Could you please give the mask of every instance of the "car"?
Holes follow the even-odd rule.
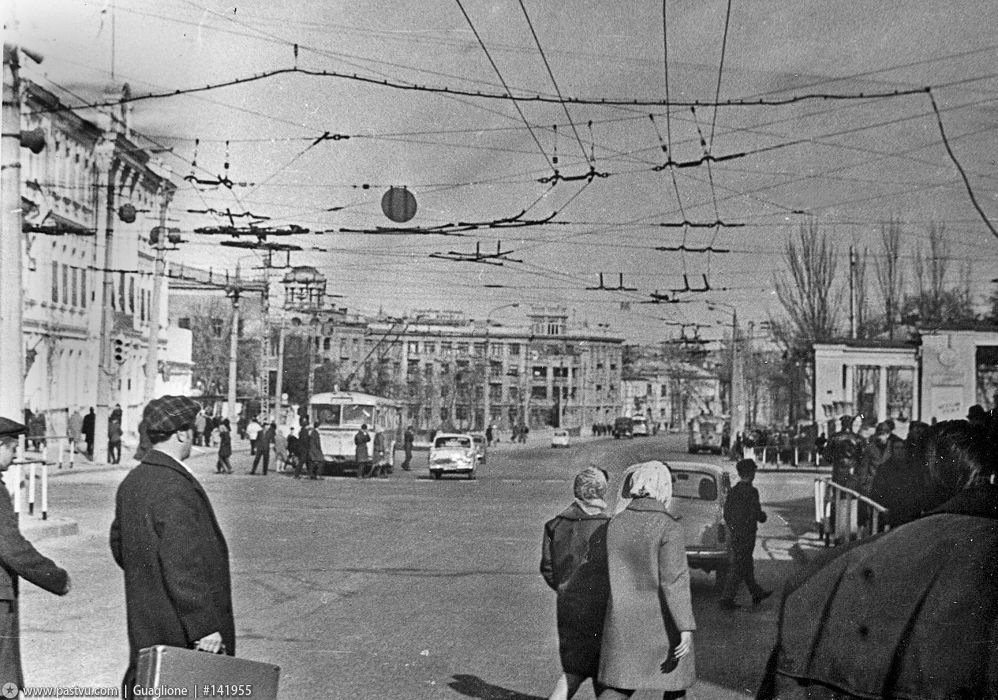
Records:
[[[629,417],[619,417],[615,419],[613,426],[613,435],[615,439],[618,439],[625,436],[629,438],[633,438],[633,420]]]
[[[647,420],[644,416],[634,416],[632,419],[632,437],[645,437],[649,436],[649,430]]]
[[[688,436],[688,453],[696,454],[704,450],[710,451],[712,454],[719,455],[724,451],[725,437],[729,435],[728,420],[722,416],[708,415],[701,415],[690,420]]]
[[[715,581],[718,586],[722,586],[728,571],[730,537],[724,518],[724,504],[731,489],[731,479],[729,473],[721,466],[705,463],[662,460],[672,472],[673,494],[670,510],[679,517],[684,534],[688,564],[690,568],[715,573]],[[629,475],[639,465],[632,465],[611,481],[612,490],[608,489],[608,511],[612,516],[625,508],[630,499],[625,496]]]
[[[570,438],[567,430],[557,429],[552,433],[551,446],[553,448],[563,447],[567,449],[570,445]]]
[[[443,474],[466,474],[470,480],[475,478],[475,469],[478,463],[478,454],[472,435],[465,433],[439,433],[434,438],[429,451],[428,462],[428,467],[433,478],[440,479]]]
[[[486,463],[488,442],[485,433],[481,432],[472,432],[471,435],[476,451],[478,465],[483,465]]]

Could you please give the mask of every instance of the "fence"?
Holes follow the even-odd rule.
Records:
[[[797,467],[803,464],[815,467],[821,466],[821,455],[815,448],[803,449],[798,446],[788,446],[764,445],[762,446],[742,446],[743,458],[755,460],[759,466],[765,468],[767,464],[772,464],[778,469],[782,467]]]
[[[833,482],[829,476],[814,479],[814,492],[815,520],[820,534],[826,545],[839,544],[870,536],[886,528],[883,518],[887,511],[885,507],[857,492]]]

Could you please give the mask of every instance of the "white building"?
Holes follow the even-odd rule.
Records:
[[[98,403],[98,366],[101,349],[101,314],[107,303],[108,365],[112,374],[110,404],[123,406],[123,428],[128,435],[136,430],[144,399],[146,353],[149,341],[155,251],[149,236],[168,206],[176,189],[168,172],[153,162],[149,153],[137,145],[130,130],[127,110],[104,116],[102,125],[86,119],[62,104],[54,94],[28,81],[22,81],[22,130],[42,129],[46,147],[36,154],[22,147],[22,200],[25,228],[24,283],[25,407],[45,415],[49,435],[65,435],[67,415],[77,406],[83,414]],[[160,299],[160,326],[156,334],[160,357],[178,366],[190,363],[188,341],[186,360],[179,355],[185,346],[182,335],[168,332],[167,286],[164,279]],[[185,393],[179,372],[168,383],[175,392]],[[120,341],[121,362],[113,362],[112,341]],[[105,261],[106,241],[112,245],[109,266]],[[174,337],[181,343],[176,349],[169,344]]]

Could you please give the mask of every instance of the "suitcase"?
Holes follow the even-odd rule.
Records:
[[[276,700],[280,668],[275,665],[230,656],[161,645],[140,649],[137,663],[136,684],[142,688],[135,696],[147,695],[157,697],[179,696],[184,695],[189,698],[224,699],[243,700],[248,697],[254,700]],[[185,694],[179,689],[186,688]]]

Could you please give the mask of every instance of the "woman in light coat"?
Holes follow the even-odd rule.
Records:
[[[624,486],[625,494],[633,500],[609,521],[607,547],[610,595],[604,626],[598,681],[607,688],[598,697],[605,700],[630,697],[638,688],[662,690],[664,699],[682,697],[695,680],[695,666],[692,633],[696,626],[691,605],[690,578],[686,558],[684,535],[678,517],[668,510],[672,495],[671,472],[662,462],[652,461],[636,466]]]

